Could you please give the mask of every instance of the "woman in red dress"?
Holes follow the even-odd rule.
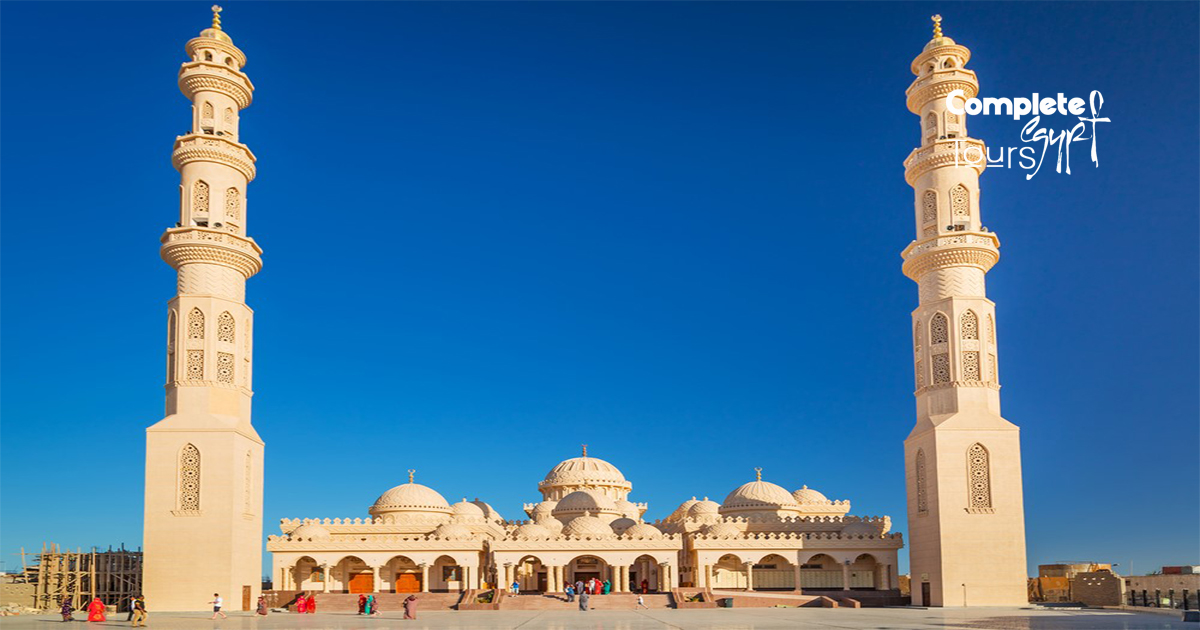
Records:
[[[307,613],[315,613],[316,609],[316,604],[315,595],[309,595],[307,599]]]
[[[296,609],[297,613],[303,614],[307,612],[307,600],[302,592],[298,597],[296,601]]]
[[[100,598],[96,597],[88,606],[88,622],[101,622],[106,621],[105,611],[106,612],[104,603],[102,602]]]

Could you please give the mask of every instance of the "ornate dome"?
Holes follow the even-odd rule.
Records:
[[[503,521],[503,518],[492,506],[476,497],[471,503],[479,507],[483,512],[486,519],[497,521]]]
[[[664,535],[662,531],[652,525],[642,522],[640,522],[624,531],[623,537],[627,538],[656,539],[662,538]]]
[[[305,523],[288,534],[290,539],[296,541],[327,540],[331,538],[331,533],[325,528],[315,523]]]
[[[434,537],[450,540],[463,540],[472,538],[473,534],[469,528],[464,525],[456,523],[448,523],[438,526],[433,533]]]
[[[665,519],[669,522],[672,522],[680,520],[686,517],[687,513],[691,506],[699,501],[693,496],[691,499],[684,502],[670,515]]]
[[[588,511],[595,513],[603,512],[617,514],[617,506],[612,500],[596,491],[592,490],[578,490],[567,495],[557,502],[551,514],[556,516]]]
[[[867,522],[857,521],[859,522],[853,522],[844,526],[840,532],[844,535],[851,535],[856,536],[861,535],[865,536],[878,537],[880,533],[879,528]]]
[[[718,516],[721,505],[705,497],[703,500],[694,502],[687,510],[687,516],[691,518],[698,518],[708,516]]]
[[[638,521],[625,517],[624,517],[611,521],[610,526],[614,533],[621,534],[632,527],[637,525]]]
[[[721,538],[730,538],[742,536],[742,531],[734,524],[727,522],[722,522],[706,526],[701,532],[710,537]]]
[[[517,539],[543,539],[552,537],[556,534],[540,524],[532,523],[527,523],[518,527],[512,532],[512,536]]]
[[[785,489],[775,484],[759,480],[743,484],[728,495],[721,506],[722,511],[745,509],[765,509],[770,510],[797,506],[792,494]]]
[[[641,516],[641,510],[638,505],[625,499],[620,499],[614,502],[617,510],[623,517],[636,520]]]
[[[577,537],[598,538],[611,538],[615,535],[608,522],[598,517],[587,514],[573,519],[564,526],[562,533],[567,536]]]
[[[557,500],[574,491],[584,489],[594,489],[613,498],[624,498],[633,487],[616,467],[606,461],[587,456],[586,446],[582,456],[563,461],[550,470],[538,487],[546,500]]]
[[[464,497],[460,502],[454,504],[451,508],[451,512],[455,517],[466,518],[484,519],[485,515],[484,510],[475,503],[466,501]]]
[[[809,488],[805,485],[793,493],[793,497],[796,503],[801,504],[818,504],[829,503],[829,499],[824,495],[818,491]]]
[[[369,511],[372,516],[399,513],[451,514],[451,509],[446,500],[437,492],[423,485],[412,482],[410,476],[410,482],[392,488],[379,497]]]
[[[562,532],[564,527],[562,521],[548,516],[542,520],[534,521],[540,526],[552,533],[557,534]]]
[[[233,43],[231,37],[227,35],[224,31],[217,28],[208,28],[203,30],[198,34],[200,38],[214,39],[231,44]]]

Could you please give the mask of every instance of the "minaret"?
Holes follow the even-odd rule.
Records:
[[[985,292],[985,274],[998,260],[999,239],[981,224],[978,178],[983,170],[983,143],[968,136],[965,117],[948,110],[945,97],[957,88],[969,99],[979,93],[976,75],[965,67],[971,52],[941,33],[940,16],[934,16],[934,36],[910,65],[917,78],[907,90],[907,108],[920,117],[921,144],[905,161],[905,178],[915,191],[915,240],[903,251],[903,273],[919,284],[919,305],[912,315],[917,421],[904,444],[913,604],[932,606],[1022,605],[1027,603],[1024,523],[1018,428],[1000,416],[995,311]]]
[[[166,417],[147,429],[144,535],[144,592],[153,611],[209,610],[214,591],[222,596],[227,610],[239,610],[255,601],[261,588],[263,455],[265,445],[251,424],[252,312],[245,302],[245,281],[261,269],[261,249],[247,234],[247,185],[255,176],[255,157],[239,139],[239,110],[250,105],[253,85],[241,70],[247,59],[220,26],[219,7],[213,6],[213,24],[185,45],[190,60],[180,67],[179,88],[192,103],[191,132],[176,139],[171,160],[181,176],[179,220],[162,237],[161,257],[178,272],[177,294],[168,304],[166,351]]]

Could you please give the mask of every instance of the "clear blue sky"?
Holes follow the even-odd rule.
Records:
[[[223,24],[248,57],[256,101],[242,116],[242,137],[261,159],[249,196],[249,230],[265,249],[265,269],[247,287],[256,316],[255,424],[267,443],[266,533],[277,533],[280,517],[357,517],[410,469],[449,500],[481,497],[513,519],[549,468],[589,443],[591,453],[621,467],[657,519],[694,494],[719,500],[761,466],[766,479],[793,489],[805,484],[905,530],[902,442],[914,422],[909,323],[917,286],[901,274],[899,252],[913,239],[913,202],[900,163],[918,141],[918,119],[904,108],[910,62],[929,38],[929,14],[944,14],[946,33],[972,49],[985,96],[1104,93],[1098,169],[1077,148],[1071,175],[990,170],[982,177],[984,223],[1002,237],[1002,260],[989,276],[989,296],[997,303],[1004,415],[1022,427],[1029,564],[1076,559],[1133,563],[1136,571],[1199,561],[1198,473],[1198,5],[1098,3],[228,3]],[[0,33],[2,108],[2,541],[3,567],[12,569],[20,546],[141,544],[144,429],[162,417],[165,307],[175,290],[174,272],[157,257],[159,235],[177,220],[178,178],[169,161],[172,139],[189,128],[189,107],[175,84],[185,42],[208,24],[210,3],[3,3]],[[1016,144],[1019,122],[975,116],[970,131],[994,146]]]

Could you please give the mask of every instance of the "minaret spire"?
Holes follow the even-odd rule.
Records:
[[[999,238],[982,225],[979,180],[986,164],[984,143],[968,136],[966,116],[949,110],[946,95],[961,90],[958,108],[979,92],[976,74],[965,68],[971,52],[941,32],[941,15],[933,15],[933,37],[910,65],[917,77],[907,91],[907,107],[920,119],[920,144],[905,161],[905,176],[915,193],[915,240],[903,251],[903,273],[918,284],[918,306],[912,315],[917,420],[905,443],[910,543],[914,604],[930,606],[1026,604],[1024,527],[1018,428],[1000,416],[995,306],[986,296],[986,274],[999,259]]]
[[[143,581],[146,595],[162,610],[199,610],[217,591],[230,600],[258,594],[261,584],[263,442],[251,422],[253,311],[246,305],[245,282],[262,268],[261,249],[248,234],[247,186],[255,177],[255,156],[239,139],[240,110],[250,105],[254,87],[242,70],[247,58],[220,26],[220,6],[213,6],[213,23],[185,45],[190,59],[179,68],[178,85],[190,104],[191,131],[176,138],[171,158],[180,175],[180,209],[161,239],[160,257],[177,272],[177,293],[168,304],[166,352],[166,417],[147,430],[146,488]],[[193,579],[197,566],[207,567],[205,580]]]

